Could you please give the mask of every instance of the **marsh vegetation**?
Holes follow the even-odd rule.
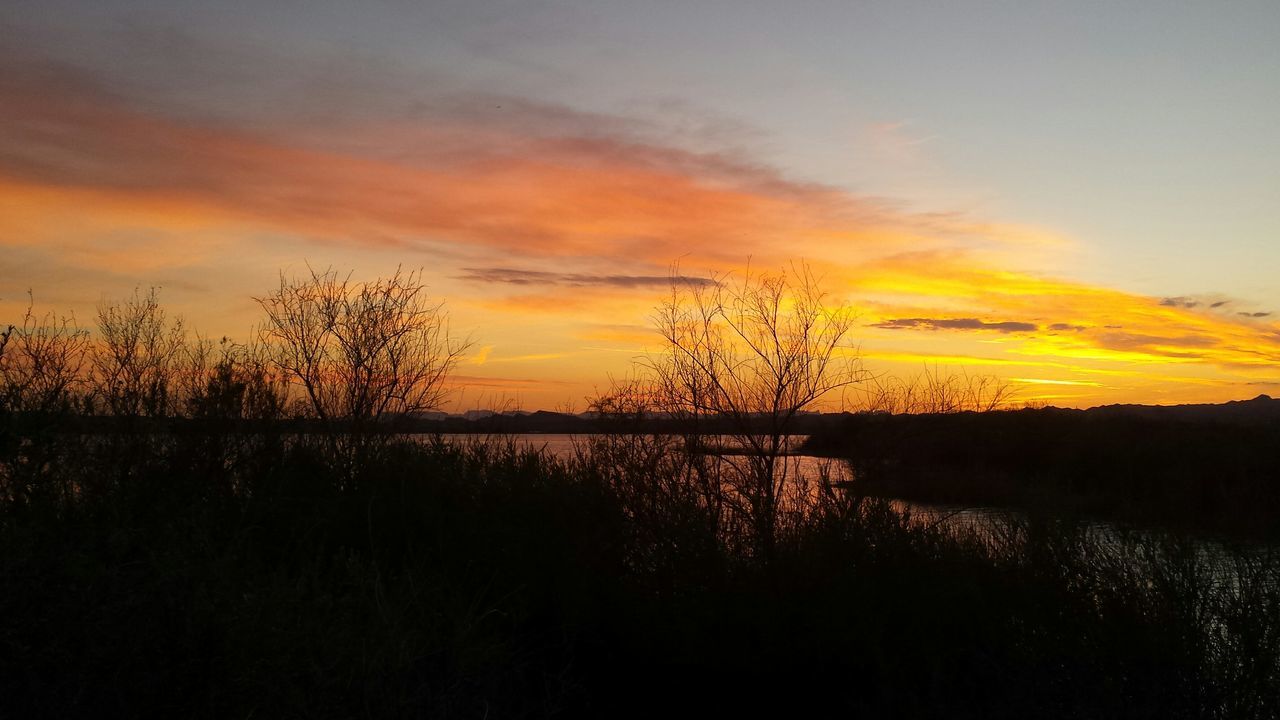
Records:
[[[244,344],[193,337],[151,291],[101,305],[94,332],[34,309],[0,340],[0,714],[18,717],[136,716],[263,717],[568,717],[865,715],[907,717],[1275,717],[1280,714],[1280,563],[1266,545],[1224,546],[1211,559],[1188,537],[1158,532],[1114,532],[1105,542],[1064,516],[1015,516],[971,530],[915,521],[903,507],[824,473],[797,473],[786,442],[802,412],[871,378],[844,344],[851,322],[803,272],[675,287],[656,324],[670,346],[591,403],[613,431],[580,437],[574,453],[557,456],[505,439],[412,438],[397,423],[438,403],[466,343],[449,334],[444,307],[426,298],[419,276],[402,273],[362,285],[328,271],[287,279],[260,301],[268,318],[263,334]],[[752,452],[705,453],[703,423]],[[982,404],[991,392],[964,382],[938,397]],[[688,422],[686,434],[656,433],[644,423],[656,413]],[[314,432],[291,431],[300,417]]]

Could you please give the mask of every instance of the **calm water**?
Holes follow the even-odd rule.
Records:
[[[560,459],[572,459],[576,448],[591,436],[586,435],[526,433],[503,436],[513,438],[516,442],[546,453]],[[824,468],[832,473],[834,478],[842,472],[840,462],[829,458],[798,454],[790,454],[789,459],[789,472],[815,478]],[[443,437],[452,441],[465,442],[469,439],[476,439],[484,436],[460,434],[447,434]],[[792,447],[798,447],[807,439],[808,435],[792,435],[787,443]],[[730,444],[727,439],[723,439],[718,443],[725,447]],[[713,439],[711,443],[718,442]]]
[[[897,511],[909,513],[911,522],[966,533],[972,531],[999,542],[999,538],[1005,537],[1011,522],[1025,525],[1032,520],[1023,513],[1002,508],[975,506],[949,506],[914,502],[890,498],[889,502]],[[1083,539],[1099,546],[1116,549],[1133,546],[1135,539],[1157,537],[1157,533],[1127,528],[1104,522],[1086,522],[1078,526]],[[589,436],[564,434],[517,434],[507,436],[522,444],[561,459],[570,459]],[[788,471],[791,477],[806,477],[814,481],[824,473],[834,480],[849,479],[848,473],[839,461],[829,458],[798,454],[788,455]],[[1202,560],[1214,575],[1223,578],[1222,572],[1231,575],[1221,565],[1229,560],[1233,553],[1232,549],[1212,540],[1202,539],[1194,542]],[[478,439],[483,436],[467,435],[446,435],[448,439],[461,442]],[[1277,548],[1256,546],[1251,551],[1271,557]],[[792,446],[799,446],[808,436],[792,436]]]
[[[935,524],[956,529],[970,529],[985,530],[993,528],[996,523],[1018,516],[1000,508],[939,505],[891,499],[891,503],[896,510],[909,513],[913,520],[922,524]],[[560,459],[573,459],[576,451],[589,436],[584,435],[527,433],[502,436]],[[834,480],[849,480],[849,474],[840,461],[830,458],[795,453],[787,456],[789,476],[815,480],[824,474]],[[447,434],[444,438],[458,442],[476,441],[484,436],[460,434]],[[789,446],[798,447],[807,439],[808,435],[792,435],[789,440]],[[727,438],[721,444],[728,445]]]

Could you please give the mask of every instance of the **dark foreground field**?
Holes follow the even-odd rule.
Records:
[[[1146,535],[1100,542],[1062,522],[1011,523],[982,537],[963,537],[914,524],[882,503],[833,493],[787,515],[767,553],[732,526],[709,524],[706,508],[679,488],[689,460],[641,439],[597,437],[578,462],[564,463],[497,443],[463,446],[321,436],[304,441],[263,433],[81,436],[5,427],[0,524],[0,717],[546,717],[737,716],[1266,718],[1280,716],[1280,565],[1261,550],[1207,554],[1196,544]]]

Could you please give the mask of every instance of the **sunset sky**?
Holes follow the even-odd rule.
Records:
[[[648,319],[674,264],[686,275],[809,262],[834,297],[860,309],[853,340],[876,372],[911,374],[926,367],[1002,376],[1023,400],[1070,406],[1231,400],[1280,389],[1280,2],[476,2],[80,2],[9,0],[0,11],[0,320],[15,320],[32,289],[38,308],[72,312],[87,326],[97,302],[155,284],[167,306],[205,334],[245,339],[259,316],[252,297],[270,291],[279,273],[332,266],[365,278],[418,266],[476,348],[459,368],[461,410],[507,402],[529,409],[575,406],[658,342]]]

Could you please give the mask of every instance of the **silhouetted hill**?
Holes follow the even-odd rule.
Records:
[[[612,432],[621,428],[639,432],[682,432],[692,429],[688,424],[660,415],[622,421],[587,412],[574,414],[541,410],[534,412],[499,412],[473,410],[463,414],[438,415],[406,421],[422,432],[489,432],[501,427],[505,432],[569,433],[574,432]],[[1010,414],[1023,419],[1039,413],[1068,416],[1078,414],[1091,417],[1127,417],[1164,421],[1220,423],[1242,425],[1280,423],[1280,401],[1264,394],[1252,399],[1216,404],[1191,404],[1168,406],[1125,404],[1106,405],[1085,410],[1050,408],[1037,410],[995,411],[991,416]],[[857,413],[802,413],[793,420],[793,431],[799,434],[823,434],[841,428],[850,418],[865,415]],[[727,432],[730,425],[729,421],[711,419],[700,422],[698,429],[703,432]],[[941,415],[950,418],[965,417],[966,413]]]
[[[1280,402],[1263,393],[1252,399],[1240,401],[1231,401],[1220,404],[1188,404],[1169,406],[1153,406],[1129,404],[1119,404],[1102,406],[1083,411],[1087,413],[1103,416],[1128,416],[1161,419],[1247,424],[1280,422]]]

